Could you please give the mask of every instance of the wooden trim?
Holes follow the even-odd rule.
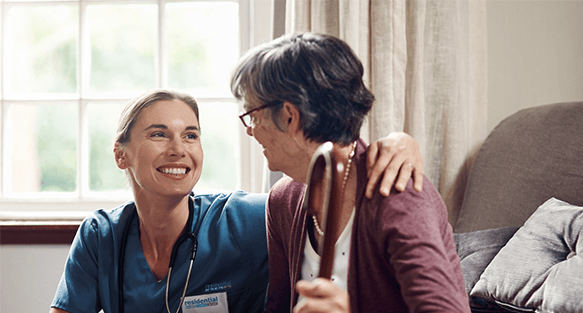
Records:
[[[27,223],[15,224],[0,223],[0,244],[4,245],[39,244],[71,244],[79,226],[79,223],[47,223],[37,222],[35,223]]]

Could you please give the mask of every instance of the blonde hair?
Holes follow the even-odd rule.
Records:
[[[197,120],[199,120],[199,114],[197,102],[193,97],[187,94],[169,90],[155,89],[135,98],[128,103],[122,112],[119,119],[118,126],[115,138],[115,143],[119,143],[122,147],[127,145],[130,141],[130,133],[140,114],[144,109],[159,101],[166,100],[180,100],[187,104],[195,113]]]

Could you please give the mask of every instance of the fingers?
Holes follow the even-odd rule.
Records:
[[[418,145],[413,138],[409,136],[409,143],[405,144],[402,146],[404,150],[398,155],[403,157],[402,162],[396,158],[394,162],[396,166],[400,167],[397,180],[395,183],[395,189],[401,192],[405,190],[408,182],[411,177],[413,177],[414,184],[413,186],[415,190],[419,192],[422,191],[423,179],[423,169],[424,163]]]
[[[404,162],[401,166],[400,171],[398,175],[397,181],[395,183],[395,189],[401,192],[405,190],[408,182],[412,176],[414,184],[413,187],[416,191],[421,192],[423,183],[423,162],[412,163],[408,162]]]
[[[306,297],[323,297],[327,295],[330,291],[330,286],[327,286],[328,282],[334,284],[328,280],[320,278],[316,278],[311,282],[305,280],[301,280],[296,283],[296,289],[297,293]]]
[[[370,145],[369,145],[367,153],[367,173],[368,181],[366,186],[365,193],[366,197],[370,199],[372,196],[378,183],[382,176],[385,169],[393,156],[385,152],[379,155],[380,151],[382,150],[383,142],[381,141],[377,141]]]
[[[375,188],[379,188],[379,192],[384,196],[388,196],[400,170],[407,159],[412,157],[407,141],[405,141],[404,136],[409,136],[403,133],[392,133],[387,137],[383,138],[370,145],[367,154],[367,170],[368,180],[365,191],[365,196],[370,199],[375,192]],[[409,171],[409,178],[411,173]],[[377,185],[380,181],[380,185]]]
[[[407,183],[411,177],[414,170],[412,163],[403,163],[400,169],[399,174],[399,175],[395,184],[395,189],[399,191],[400,192],[404,191],[406,188]]]
[[[348,294],[333,283],[330,280],[317,278],[312,282],[301,280],[296,284],[296,290],[298,294],[304,297],[294,308],[293,313],[319,312],[349,312],[349,301]]]
[[[379,146],[383,147],[382,146],[382,142],[380,141],[376,141],[368,146],[367,151],[367,163],[366,161],[367,177],[371,178],[370,177],[371,171],[377,159],[379,151]]]
[[[423,180],[424,179],[423,172],[423,163],[421,160],[421,163],[417,165],[417,167],[414,171],[414,189],[419,192],[423,191],[422,190]]]
[[[388,196],[394,183],[396,190],[401,191],[405,190],[408,180],[413,176],[415,190],[421,191],[423,182],[423,160],[420,152],[418,143],[409,135],[405,133],[392,133],[387,137],[383,138],[370,145],[367,152],[367,172],[368,180],[365,192],[365,196],[370,199],[373,195],[378,182],[380,181],[379,192],[384,196]]]
[[[399,174],[400,168],[405,160],[399,155],[394,155],[387,163],[389,164],[383,168],[378,170],[382,172],[379,175],[379,180],[382,176],[382,180],[380,180],[379,192],[385,197],[389,195],[392,187],[398,174]],[[371,198],[374,191],[374,185],[371,191]]]

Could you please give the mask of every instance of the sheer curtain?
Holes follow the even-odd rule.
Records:
[[[370,142],[395,131],[406,131],[419,142],[425,162],[425,174],[440,192],[448,207],[451,222],[456,219],[472,155],[487,134],[486,115],[487,111],[486,17],[485,0],[286,0],[286,33],[297,31],[310,31],[334,35],[348,42],[364,64],[365,80],[375,95],[376,100],[368,121],[363,127],[361,136]]]

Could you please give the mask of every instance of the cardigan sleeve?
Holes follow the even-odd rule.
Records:
[[[403,298],[410,312],[469,312],[468,298],[465,292],[459,259],[456,252],[451,228],[448,222],[446,209],[440,196],[432,186],[424,186],[422,192],[413,191],[411,179],[408,188],[401,193],[396,193],[382,200],[384,209],[376,212],[377,224],[380,228],[379,244],[385,247],[386,258],[393,269]]]
[[[269,194],[266,206],[266,216],[267,240],[269,256],[269,282],[266,304],[266,312],[282,312],[289,311],[291,298],[291,287],[288,257],[289,248],[288,244],[290,236],[290,228],[292,216],[285,214],[290,209],[289,194],[285,192],[288,178],[284,177],[274,185]]]

